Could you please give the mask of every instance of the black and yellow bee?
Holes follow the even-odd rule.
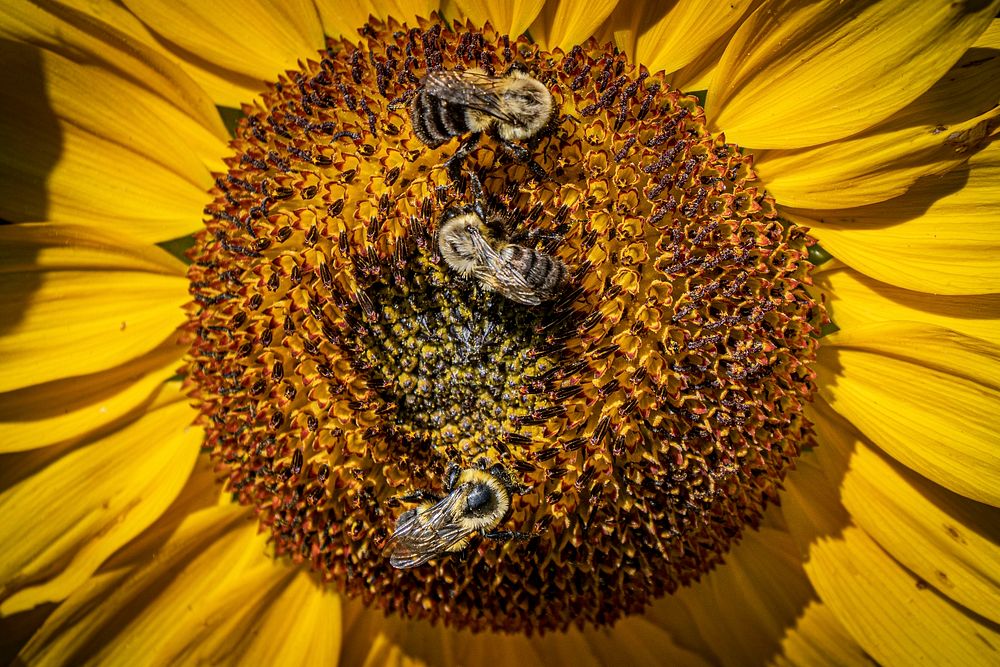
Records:
[[[560,258],[536,249],[500,240],[493,236],[480,212],[469,209],[452,212],[444,216],[438,231],[438,248],[446,263],[462,275],[475,277],[482,285],[516,302],[527,305],[537,305],[557,296],[568,275],[568,268]]]
[[[539,164],[533,161],[529,149],[518,143],[532,139],[548,125],[555,109],[552,95],[545,85],[516,65],[501,76],[492,76],[479,69],[432,71],[424,77],[409,104],[414,135],[428,147],[435,148],[458,136],[470,134],[447,164],[452,178],[457,180],[463,159],[474,149],[484,132],[493,133],[501,145],[519,161],[527,164],[538,179],[547,176]]]
[[[516,484],[504,466],[481,459],[471,467],[463,469],[451,463],[446,472],[444,484],[445,495],[441,496],[425,491],[418,491],[402,498],[406,502],[419,502],[418,506],[404,512],[398,517],[394,531],[384,547],[392,566],[401,569],[417,567],[441,554],[462,551],[476,534],[495,540],[528,539],[530,534],[508,531],[495,532],[495,528],[510,515],[513,494],[524,494],[530,489]]]

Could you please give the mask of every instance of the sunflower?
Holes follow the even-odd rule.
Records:
[[[996,523],[1000,486],[995,424],[1000,408],[998,213],[1000,151],[992,143],[1000,114],[1000,3],[584,2],[263,3],[185,5],[128,0],[123,4],[12,2],[0,18],[4,68],[0,248],[9,316],[0,338],[3,444],[1,604],[4,656],[31,664],[169,662],[515,664],[993,663],[1000,643],[1000,551]],[[531,76],[553,97],[541,131],[513,142],[487,126],[476,145],[460,123],[440,148],[413,130],[426,72],[470,72],[493,87]],[[516,302],[496,272],[462,275],[442,251],[442,224],[458,214],[478,218],[486,246],[565,270],[540,306]],[[434,543],[420,567],[395,568],[386,556],[403,538],[489,487],[497,516],[451,543]],[[449,128],[440,105],[428,123]]]

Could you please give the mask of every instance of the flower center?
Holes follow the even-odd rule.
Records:
[[[366,294],[372,305],[372,318],[362,326],[355,327],[355,335],[346,343],[371,378],[368,385],[377,387],[378,401],[393,418],[391,428],[411,442],[426,442],[444,460],[470,459],[487,451],[492,443],[517,427],[520,419],[552,404],[543,395],[521,391],[536,379],[555,367],[553,355],[536,352],[546,343],[543,331],[551,318],[509,302],[471,282],[454,281],[444,265],[432,263],[422,252],[407,261],[402,285],[378,284]]]
[[[280,78],[246,113],[192,253],[188,377],[210,448],[237,500],[255,508],[278,553],[314,570],[323,580],[375,607],[477,630],[546,631],[578,623],[608,624],[711,570],[747,524],[755,525],[811,432],[800,408],[813,392],[811,370],[822,309],[807,295],[809,239],[801,228],[780,223],[741,150],[708,133],[697,101],[593,42],[564,54],[472,27],[423,22],[414,29],[374,23],[362,29],[360,42],[333,39],[318,60]],[[555,110],[542,129],[472,113],[437,86],[453,80],[469,96],[516,79],[532,79],[517,86],[517,113],[533,113],[548,90]]]

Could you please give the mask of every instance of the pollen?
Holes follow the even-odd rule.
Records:
[[[804,229],[778,219],[773,201],[755,178],[751,157],[708,130],[698,100],[668,87],[662,77],[593,41],[562,53],[480,27],[421,20],[417,26],[372,22],[353,39],[330,40],[326,50],[279,77],[255,103],[245,105],[225,174],[218,175],[191,258],[185,378],[221,477],[236,501],[253,508],[278,557],[313,571],[321,582],[378,609],[468,629],[527,633],[610,623],[695,580],[717,565],[744,530],[755,527],[800,451],[814,442],[802,408],[814,392],[812,365],[825,312],[807,294],[810,239]],[[556,110],[546,128],[524,144],[534,165],[488,132],[464,159],[457,179],[445,162],[462,146],[462,136],[431,149],[414,135],[408,105],[428,71],[470,69],[501,77],[515,64],[550,90]],[[483,460],[502,464],[519,490],[498,530],[531,535],[507,542],[475,534],[465,548],[404,571],[393,567],[383,549],[414,491],[441,496],[448,466],[466,469]],[[446,210],[473,204],[470,173],[481,181],[495,236],[561,259],[569,274],[555,298],[538,306],[520,304],[453,270],[441,257],[435,235]]]

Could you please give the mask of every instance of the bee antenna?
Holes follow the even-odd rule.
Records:
[[[496,463],[489,468],[488,472],[496,478],[507,488],[509,492],[523,495],[530,491],[532,487],[526,485],[522,485],[515,482],[510,473],[504,465],[500,463]]]
[[[469,179],[472,192],[473,198],[478,201],[483,199],[483,189],[481,180],[475,171],[469,171]]]

